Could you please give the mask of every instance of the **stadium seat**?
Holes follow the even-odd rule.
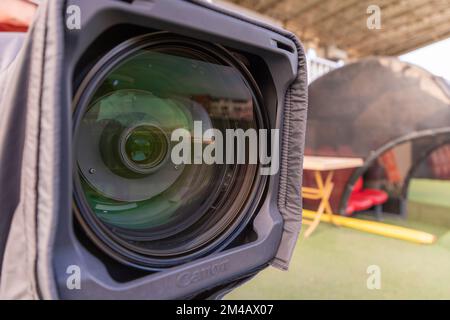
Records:
[[[358,211],[362,211],[366,210],[370,208],[374,205],[371,199],[357,192],[358,193],[352,193],[348,202],[347,208],[346,211],[347,215],[350,215]]]
[[[351,215],[355,212],[367,210],[375,206],[376,208],[375,212],[380,219],[381,212],[381,205],[385,203],[388,199],[388,194],[384,191],[376,189],[363,189],[363,180],[361,176],[356,182],[354,186],[347,205],[346,212],[347,215]]]
[[[370,199],[373,203],[373,205],[380,205],[385,203],[388,199],[388,194],[384,191],[376,189],[363,189],[360,193],[361,195]]]

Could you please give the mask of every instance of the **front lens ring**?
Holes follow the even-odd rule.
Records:
[[[212,251],[221,250],[233,240],[250,220],[258,206],[267,181],[267,177],[256,175],[255,180],[249,194],[248,201],[242,209],[243,214],[236,221],[232,221],[228,228],[219,238],[187,256],[180,257],[170,256],[163,259],[159,257],[145,256],[146,252],[141,251],[125,242],[116,235],[102,225],[91,211],[84,198],[78,174],[74,174],[75,180],[74,198],[75,202],[75,212],[77,219],[92,240],[108,254],[120,262],[139,268],[149,270],[157,270],[186,262],[206,254]],[[262,96],[250,73],[243,64],[236,60],[234,56],[225,49],[219,46],[203,43],[198,41],[161,32],[132,39],[118,46],[97,63],[81,84],[74,100],[74,136],[76,136],[77,125],[97,84],[101,82],[111,69],[136,51],[143,48],[161,47],[175,44],[181,48],[188,49],[194,48],[214,57],[235,68],[240,72],[251,91],[254,95],[256,120],[260,128],[267,127],[266,115],[261,112]]]

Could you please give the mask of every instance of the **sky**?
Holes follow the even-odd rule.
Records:
[[[450,80],[450,37],[448,39],[441,41],[435,43],[419,49],[413,51],[404,55],[400,56],[401,60],[415,64],[427,70],[436,75],[441,76],[449,80]]]

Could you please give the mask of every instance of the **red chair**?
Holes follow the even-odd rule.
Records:
[[[388,199],[388,194],[384,191],[376,189],[363,189],[363,180],[361,176],[357,181],[354,186],[347,205],[346,212],[347,215],[351,215],[355,212],[368,210],[372,207],[375,207],[375,212],[378,218],[381,219],[382,210],[382,206]]]
[[[358,193],[352,193],[350,197],[347,205],[346,212],[347,215],[351,215],[355,212],[367,210],[373,206],[373,203],[370,198],[364,196]]]
[[[362,178],[359,178],[356,182],[354,186],[347,205],[346,212],[347,216],[352,214],[356,211],[361,211],[366,210],[371,207],[373,205],[371,200],[365,197],[361,196],[360,192],[362,191],[363,186],[363,182]]]
[[[374,206],[376,206],[384,204],[388,199],[388,194],[384,191],[376,189],[365,189],[361,191],[361,193],[362,195],[368,198],[370,198],[373,203]]]

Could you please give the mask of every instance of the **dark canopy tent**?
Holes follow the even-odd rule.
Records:
[[[367,172],[365,179],[366,184],[385,189],[394,200],[398,200],[396,206],[401,213],[404,209],[402,205],[406,198],[410,177],[417,173],[418,168],[422,167],[419,174],[431,176],[436,166],[443,165],[443,161],[429,161],[432,152],[450,141],[450,88],[447,82],[418,67],[402,62],[395,58],[382,57],[365,59],[335,70],[313,82],[309,89],[309,107],[305,154],[319,156],[362,157],[365,162],[364,167],[342,173],[338,179],[333,209],[343,213],[353,185],[360,176]],[[450,156],[445,162],[450,163]],[[430,166],[428,170],[423,166]]]

